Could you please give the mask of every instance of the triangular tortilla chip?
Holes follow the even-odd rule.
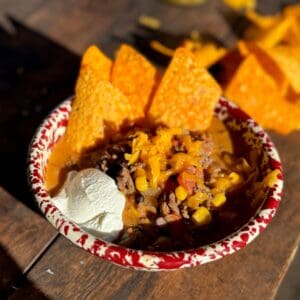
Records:
[[[293,25],[294,20],[291,18],[282,18],[272,26],[262,31],[261,32],[259,36],[257,37],[256,41],[260,43],[261,45],[265,47],[270,48],[278,44],[282,41]]]
[[[99,122],[98,126],[102,126],[103,118],[102,114],[94,113],[94,109],[100,105],[96,97],[96,91],[100,81],[103,80],[109,80],[110,76],[112,62],[95,46],[90,46],[85,52],[82,59],[80,69],[79,76],[77,80],[75,91],[75,98],[72,104],[72,110],[65,135],[65,139],[69,146],[71,153],[68,155],[76,155],[80,153],[83,148],[87,148],[95,144],[95,139],[102,138],[102,136],[95,136],[97,135],[94,131],[91,136],[87,137],[85,129],[86,126],[95,126],[95,124],[90,124],[89,119],[90,116],[95,115]],[[99,129],[97,134],[100,134]]]
[[[116,59],[113,65],[111,81],[113,85],[120,89],[123,94],[128,97],[129,101],[133,105],[137,112],[137,117],[140,118],[144,117],[145,110],[156,82],[156,68],[143,56],[130,46],[123,44],[120,48],[117,54]]]
[[[288,17],[286,18],[290,18],[292,23],[289,29],[283,38],[283,42],[288,45],[290,45],[299,46],[300,42],[300,17],[296,18],[297,17]]]
[[[261,65],[268,74],[273,78],[279,89],[281,95],[285,95],[287,91],[288,87],[288,80],[286,76],[278,64],[273,58],[268,51],[269,50],[264,48],[257,43],[253,42],[240,41],[238,43],[238,47],[242,55],[246,56],[250,54],[254,54]]]
[[[80,72],[84,69],[87,68],[93,70],[93,77],[96,77],[97,80],[105,80],[109,81],[111,72],[112,62],[105,54],[101,52],[99,48],[93,45],[92,44],[85,52],[83,56],[81,61]],[[79,76],[78,81],[80,80],[82,75],[80,73]]]
[[[72,112],[70,117],[65,135],[58,141],[53,150],[48,162],[46,172],[46,187],[48,191],[56,192],[65,177],[68,165],[76,162],[82,148],[93,144],[94,135],[89,142],[84,138],[86,134],[84,128],[88,121],[88,116],[94,107],[94,102],[93,91],[101,80],[109,80],[110,76],[112,62],[95,46],[90,46],[85,52],[81,60],[80,71],[76,87],[76,95],[72,107]],[[101,115],[99,126],[102,126],[103,122]],[[82,110],[82,106],[89,107],[87,108]]]
[[[287,78],[288,78],[289,82],[296,93],[300,93],[300,45],[298,46],[278,46],[274,48],[268,50],[273,59],[275,60]]]
[[[204,43],[200,49],[193,52],[199,65],[200,66],[204,68],[208,68],[214,64],[221,59],[225,55],[227,51],[226,49],[222,47],[218,47],[216,44],[212,43]]]
[[[247,57],[240,66],[231,81],[225,92],[226,97],[236,103],[246,112],[265,128],[269,129],[273,129],[283,134],[287,134],[293,130],[300,128],[300,108],[290,103],[278,93],[278,89],[272,78],[264,71],[255,55],[252,54]]]
[[[296,4],[294,5],[290,5],[286,6],[283,10],[283,15],[286,16],[291,17],[295,17],[300,18],[300,4]]]
[[[151,120],[157,123],[162,123],[170,127],[180,127],[192,130],[201,131],[206,130],[210,125],[213,114],[213,109],[221,94],[221,90],[219,86],[209,73],[203,68],[199,66],[193,54],[189,50],[182,48],[178,48],[175,53],[173,58],[162,79],[153,99],[147,116]]]
[[[75,98],[72,104],[72,109],[65,137],[71,148],[72,152],[79,154],[85,149],[94,146],[97,140],[103,138],[103,114],[101,101],[107,101],[110,99],[98,99],[99,89],[99,85],[101,81],[106,80],[108,81],[110,77],[112,63],[110,59],[105,56],[96,46],[91,46],[86,51],[83,56],[81,63],[79,76],[77,80],[75,91]]]
[[[76,97],[73,103],[71,115],[68,124],[66,138],[72,149],[76,153],[81,153],[85,150],[96,146],[104,137],[108,138],[117,130],[128,121],[131,121],[135,119],[136,114],[127,97],[125,96],[115,87],[109,81],[100,81],[91,89],[87,86],[85,80],[78,80],[76,88]],[[91,71],[86,69],[84,73],[85,78],[90,82],[93,81]]]

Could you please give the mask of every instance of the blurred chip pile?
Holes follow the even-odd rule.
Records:
[[[287,134],[294,130],[300,129],[300,5],[286,6],[281,13],[274,15],[261,15],[254,10],[255,1],[243,1],[225,0],[226,4],[235,9],[245,9],[244,14],[250,24],[246,29],[242,37],[232,49],[225,48],[212,41],[203,41],[198,37],[192,37],[183,41],[181,46],[193,52],[199,64],[203,67],[211,69],[216,78],[223,88],[225,96],[236,103],[266,129],[271,129],[283,134]],[[157,42],[149,46],[165,55],[171,56],[174,51]]]
[[[245,14],[251,24],[244,33],[244,39],[238,42],[237,49],[233,50],[239,58],[237,58],[240,62],[236,67],[231,77],[225,85],[225,96],[234,101],[264,127],[269,129],[273,129],[282,134],[287,134],[293,130],[300,129],[300,83],[300,5],[288,6],[280,14],[273,16],[267,16],[261,15],[253,10],[248,10]],[[226,61],[224,66],[226,69]]]

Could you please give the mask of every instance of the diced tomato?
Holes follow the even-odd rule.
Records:
[[[203,172],[201,168],[191,165],[187,166],[184,169],[184,171],[188,172],[188,173],[196,175],[198,177],[203,178]]]
[[[189,193],[187,194],[192,194],[194,190],[196,187],[196,180],[195,175],[190,173],[186,171],[184,171],[180,173],[177,178],[178,183]]]

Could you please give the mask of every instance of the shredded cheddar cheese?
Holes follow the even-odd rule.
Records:
[[[133,139],[132,146],[132,153],[125,153],[125,158],[128,162],[130,166],[139,160],[145,164],[145,169],[137,169],[136,178],[143,176],[143,178],[147,179],[149,183],[149,188],[153,188],[162,187],[168,178],[172,175],[178,173],[187,166],[194,166],[200,168],[199,155],[201,148],[201,141],[192,141],[191,136],[185,133],[182,129],[176,128],[169,129],[167,128],[158,128],[154,137],[149,138],[148,134],[140,131],[136,133],[136,137]],[[182,146],[185,147],[187,153],[181,153],[181,152],[171,155],[171,149],[173,145],[172,141],[175,136],[182,136]],[[199,181],[193,173],[188,175],[195,177],[194,180]],[[145,186],[144,182],[141,185],[141,179],[139,179],[139,186]]]

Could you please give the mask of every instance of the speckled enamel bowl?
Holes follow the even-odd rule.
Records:
[[[265,201],[258,213],[245,225],[236,232],[217,242],[191,250],[168,252],[153,252],[129,249],[96,238],[83,230],[64,216],[52,202],[50,197],[45,188],[44,182],[45,168],[53,146],[64,133],[71,110],[71,97],[53,110],[36,132],[29,149],[28,168],[28,179],[39,207],[50,223],[59,230],[59,232],[78,246],[99,257],[125,267],[143,270],[157,271],[162,270],[172,270],[200,265],[220,259],[241,249],[251,242],[267,227],[274,215],[281,199],[283,183],[282,169],[279,156],[273,144],[265,131],[246,114],[235,105],[223,98],[220,99],[215,109],[216,116],[225,123],[231,130],[242,131],[246,141],[263,150],[267,159],[263,162],[272,168],[280,171],[276,184],[269,191]]]

